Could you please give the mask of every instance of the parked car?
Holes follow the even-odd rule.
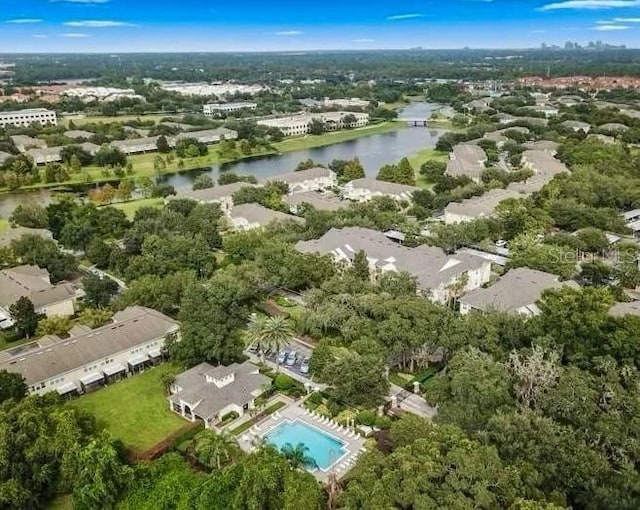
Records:
[[[277,361],[279,364],[283,364],[288,358],[289,353],[285,350],[281,350],[283,351],[280,351],[277,357]]]
[[[300,372],[303,374],[308,374],[310,370],[310,359],[309,357],[305,357],[302,362],[300,368]]]
[[[294,366],[297,360],[297,352],[295,351],[291,351],[288,355],[286,359],[286,365],[289,366]]]

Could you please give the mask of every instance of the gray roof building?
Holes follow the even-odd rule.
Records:
[[[0,165],[4,164],[9,158],[14,157],[14,155],[1,151],[0,152]]]
[[[259,204],[253,203],[234,205],[229,212],[231,222],[235,229],[246,230],[254,228],[266,227],[268,225],[275,222],[283,222],[292,221],[298,223],[303,223],[306,221],[302,218],[267,208]]]
[[[522,195],[516,191],[512,190],[496,188],[498,189],[492,189],[480,196],[474,197],[458,202],[451,202],[445,208],[445,222],[450,223],[454,223],[458,221],[465,221],[459,219],[456,221],[447,221],[447,217],[465,218],[467,220],[488,217],[494,214],[496,208],[499,203],[510,198],[522,198]]]
[[[68,138],[75,139],[88,139],[94,136],[94,133],[88,131],[82,130],[68,130],[62,134]]]
[[[630,128],[624,124],[620,123],[608,123],[598,126],[598,130],[606,131],[614,133],[621,133],[626,131]]]
[[[75,297],[78,289],[70,283],[51,284],[48,271],[32,265],[24,265],[0,271],[0,307],[7,308],[23,296],[29,298],[37,309],[47,305]]]
[[[218,142],[222,139],[236,139],[238,135],[236,131],[221,127],[213,129],[187,132],[181,133],[175,136],[173,139],[169,140],[169,145],[174,145],[181,139],[195,139],[202,143],[214,143]]]
[[[470,292],[460,299],[461,312],[465,313],[473,309],[484,311],[494,310],[511,313],[518,313],[531,316],[539,314],[539,310],[536,303],[541,297],[543,292],[548,289],[557,289],[566,285],[573,288],[580,288],[574,281],[560,282],[558,276],[548,273],[527,268],[517,268],[509,271],[495,284],[487,288],[478,289]]]
[[[20,152],[24,152],[30,148],[46,148],[47,144],[44,140],[37,138],[32,137],[25,135],[14,135],[10,137],[16,147]]]
[[[290,172],[272,176],[261,179],[261,182],[285,182],[289,184],[295,184],[314,179],[329,178],[335,178],[336,176],[335,172],[325,167],[314,167],[305,170]]]
[[[371,267],[381,272],[392,271],[404,271],[416,277],[418,289],[424,292],[435,291],[470,270],[478,270],[484,265],[489,266],[488,262],[471,254],[459,253],[448,255],[440,248],[423,245],[413,248],[402,246],[386,237],[384,233],[369,229],[357,227],[346,227],[341,229],[333,228],[319,239],[308,241],[301,241],[296,244],[296,249],[303,253],[331,254],[338,261],[351,262],[357,252],[362,250],[366,253]],[[435,300],[442,301],[438,295]]]
[[[115,314],[112,323],[89,331],[84,328],[72,330],[76,334],[64,339],[51,335],[38,343],[30,344],[28,349],[20,349],[14,353],[7,351],[0,352],[0,369],[22,374],[28,386],[74,371],[96,361],[131,349],[141,344],[179,330],[179,324],[169,317],[149,308],[133,306]]]
[[[0,248],[6,247],[10,246],[13,241],[21,238],[26,235],[34,235],[46,239],[53,239],[53,236],[51,232],[45,229],[39,229],[20,227],[8,228],[5,232],[0,234]]]
[[[152,136],[154,137],[149,137],[130,139],[115,141],[111,142],[111,146],[116,148],[126,154],[154,151],[157,150],[157,141],[160,136]]]
[[[611,307],[609,312],[612,316],[617,317],[623,317],[627,315],[631,315],[640,316],[640,301],[630,301],[632,302],[616,303]]]
[[[63,147],[46,147],[44,148],[35,148],[26,150],[26,154],[33,158],[35,164],[44,164],[52,162],[58,162],[62,160],[61,152]]]
[[[530,194],[538,191],[558,174],[568,172],[568,168],[561,162],[554,158],[552,154],[546,151],[538,150],[527,150],[522,155],[522,164],[525,168],[529,168],[534,172],[533,176],[524,181],[511,183],[506,189],[517,191],[524,194]]]
[[[530,150],[540,150],[549,152],[555,154],[559,146],[557,142],[549,140],[539,140],[537,141],[533,141],[523,144],[523,148]]]
[[[289,205],[292,212],[296,212],[301,205],[307,204],[320,211],[336,211],[348,207],[350,202],[342,199],[332,193],[309,192],[283,196],[284,202]]]
[[[446,173],[453,177],[457,177],[466,176],[475,181],[479,181],[485,168],[484,164],[487,159],[485,152],[481,147],[471,144],[459,144],[453,147],[446,169]]]
[[[234,183],[202,189],[179,191],[175,197],[176,198],[188,198],[203,203],[212,203],[219,202],[231,196],[242,188],[249,187],[256,187],[255,184],[244,182],[236,182]]]
[[[379,180],[372,178],[361,178],[348,182],[345,186],[345,188],[349,187],[355,189],[367,190],[373,193],[379,193],[385,195],[399,196],[404,195],[410,196],[414,192],[421,189],[415,186],[400,184]]]
[[[171,387],[172,395],[168,398],[172,405],[173,410],[183,415],[191,415],[203,420],[208,428],[214,421],[221,419],[223,415],[234,410],[240,414],[251,406],[255,398],[262,394],[266,386],[271,384],[271,379],[259,373],[258,367],[248,362],[240,364],[235,363],[227,367],[223,366],[213,366],[205,362],[198,365],[178,375]]]
[[[561,123],[561,125],[567,129],[570,129],[575,131],[579,131],[581,130],[588,133],[591,128],[590,124],[584,122],[571,120],[568,120]]]

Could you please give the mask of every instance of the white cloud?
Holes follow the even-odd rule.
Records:
[[[613,25],[601,24],[603,25],[598,25],[592,28],[595,30],[600,31],[616,31],[627,30],[631,28],[630,26],[624,25]]]
[[[614,18],[613,22],[628,23],[640,23],[640,18]]]
[[[32,24],[44,22],[43,21],[42,19],[34,18],[20,18],[18,19],[11,19],[6,21],[6,23],[17,24]]]
[[[423,17],[423,14],[417,13],[410,13],[408,14],[401,14],[388,16],[386,19],[389,20],[399,20],[412,19],[419,18]]]
[[[48,36],[44,34],[32,34],[33,39],[34,38],[43,39],[48,38]]]
[[[81,21],[73,21],[65,22],[64,25],[72,27],[100,28],[121,27],[137,27],[138,25],[132,23],[116,21],[106,20],[85,20]]]
[[[65,33],[61,34],[62,37],[73,38],[84,38],[89,37],[89,35],[85,33]]]
[[[531,33],[541,34],[542,33],[546,33],[547,31],[543,29],[533,29],[535,30],[531,30]]]
[[[592,10],[601,9],[626,8],[640,6],[640,0],[566,0],[564,1],[552,3],[541,6],[538,10],[545,11],[565,9],[588,9]]]
[[[358,39],[353,39],[352,42],[357,43],[370,43],[375,42],[375,39],[367,38],[362,38]]]
[[[293,30],[290,30],[286,31],[281,31],[275,32],[275,35],[282,36],[294,36],[301,35],[304,33],[301,31]]]

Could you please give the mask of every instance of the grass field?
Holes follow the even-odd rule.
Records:
[[[172,116],[169,114],[151,114],[149,115],[133,115],[111,116],[98,116],[76,117],[66,117],[61,120],[65,126],[69,126],[69,121],[73,121],[76,126],[97,122],[109,123],[110,122],[128,122],[133,120],[148,121],[152,121],[157,122],[164,118]]]
[[[287,139],[275,144],[274,147],[280,152],[289,152],[306,149],[324,146],[356,139],[361,137],[375,135],[406,128],[406,124],[402,122],[386,122],[378,124],[371,125],[351,130],[346,130],[318,135],[307,135],[302,137]]]
[[[88,412],[95,416],[99,427],[106,429],[123,442],[126,447],[139,454],[155,445],[180,428],[184,426],[187,422],[169,410],[161,378],[163,374],[175,371],[175,366],[168,364],[164,364],[147,371],[71,401],[69,405]]]
[[[412,155],[408,158],[416,173],[416,184],[420,187],[427,188],[431,188],[431,184],[427,182],[419,172],[421,165],[427,161],[433,160],[445,162],[449,158],[446,153],[432,149],[424,149]]]
[[[124,212],[129,220],[132,220],[137,210],[143,207],[160,207],[164,204],[164,200],[161,198],[149,198],[143,199],[134,200],[126,202],[111,204],[111,207],[121,210]]]
[[[3,218],[0,217],[0,234],[4,232],[8,229],[9,229],[10,225],[7,219]]]

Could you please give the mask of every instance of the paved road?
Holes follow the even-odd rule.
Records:
[[[79,268],[80,270],[100,276],[102,278],[108,278],[115,282],[119,287],[120,289],[125,290],[127,287],[125,282],[112,275],[111,274],[99,269],[94,266],[88,267],[80,264]]]

